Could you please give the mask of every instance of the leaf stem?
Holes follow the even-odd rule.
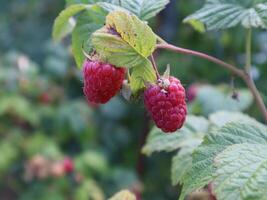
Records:
[[[154,70],[155,70],[157,78],[158,80],[160,77],[160,76],[155,60],[153,54],[151,54],[151,57],[150,55],[152,64]]]
[[[167,49],[178,53],[196,56],[210,61],[220,66],[221,66],[242,79],[250,90],[253,95],[257,105],[262,114],[266,124],[267,124],[267,110],[263,100],[253,80],[245,70],[242,70],[233,65],[227,63],[221,60],[201,52],[195,51],[192,50],[179,47],[169,44],[159,44],[155,47],[158,49]]]
[[[252,29],[250,28],[248,28],[246,34],[246,63],[245,68],[246,72],[250,75],[251,67],[251,49],[252,33]]]

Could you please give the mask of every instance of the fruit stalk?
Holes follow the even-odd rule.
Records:
[[[227,63],[221,60],[214,57],[201,52],[191,50],[179,47],[169,44],[157,44],[157,49],[167,49],[178,53],[196,56],[210,61],[220,66],[221,66],[242,79],[246,84],[249,89],[253,95],[257,105],[258,105],[259,109],[261,112],[265,122],[267,125],[267,110],[263,100],[254,82],[249,74],[244,70],[240,69],[233,65]]]

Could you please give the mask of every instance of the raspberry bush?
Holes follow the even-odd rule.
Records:
[[[223,110],[229,106],[231,111],[238,111],[245,110],[251,104],[250,97],[254,97],[255,103],[262,115],[261,119],[267,123],[267,111],[263,99],[254,82],[251,72],[252,60],[251,49],[252,28],[267,28],[267,4],[266,0],[255,1],[207,0],[204,6],[195,13],[187,17],[184,22],[189,24],[198,31],[203,33],[212,30],[222,30],[239,25],[243,27],[246,33],[245,48],[245,66],[241,68],[204,53],[171,45],[152,31],[147,22],[148,19],[156,15],[169,2],[165,0],[125,0],[123,1],[107,1],[88,4],[83,3],[70,5],[60,13],[54,23],[53,36],[55,40],[59,40],[66,36],[66,28],[71,20],[76,19],[76,25],[70,29],[72,33],[72,47],[76,63],[83,72],[84,94],[89,102],[105,104],[113,97],[120,92],[129,101],[141,101],[158,128],[152,129],[142,150],[143,153],[149,155],[156,151],[170,151],[179,150],[173,158],[171,174],[173,184],[179,183],[183,186],[180,199],[194,197],[195,191],[200,190],[210,199],[228,200],[237,199],[265,199],[267,182],[263,177],[267,174],[266,141],[266,126],[247,116],[238,112],[221,111],[213,113],[211,111]],[[243,81],[249,90],[247,96],[249,100],[243,105],[236,103],[240,98],[233,83],[231,87],[233,93],[232,98],[225,97],[225,92],[222,88],[218,89],[206,90],[206,99],[203,99],[203,90],[197,87],[189,89],[189,100],[188,104],[182,81],[170,75],[168,69],[161,77],[154,57],[155,51],[161,49],[169,50],[180,54],[196,56],[218,65]],[[198,112],[203,113],[204,117],[188,115],[202,103],[202,107],[218,104],[216,108]],[[218,93],[220,98],[215,99]]]

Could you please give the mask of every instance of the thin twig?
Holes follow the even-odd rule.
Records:
[[[150,55],[152,64],[154,70],[155,70],[157,78],[158,80],[160,77],[160,76],[155,60],[153,54],[151,54],[151,57]]]
[[[252,30],[250,27],[247,31],[246,36],[246,63],[245,68],[246,72],[250,75],[251,65],[251,46],[252,34]]]
[[[239,69],[233,65],[227,63],[221,60],[211,56],[204,53],[199,52],[183,48],[177,47],[173,45],[169,44],[158,44],[156,49],[166,49],[171,50],[175,52],[196,56],[210,61],[223,67],[239,77],[244,81],[252,93],[257,104],[262,114],[266,124],[267,122],[267,110],[263,100],[257,88],[256,87],[254,82],[247,72],[243,70]]]

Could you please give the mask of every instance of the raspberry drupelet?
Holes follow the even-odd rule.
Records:
[[[174,132],[182,127],[185,121],[187,112],[186,102],[185,99],[186,99],[185,90],[180,81],[174,77],[170,77],[167,79],[159,79],[157,84],[151,85],[145,90],[144,96],[144,100],[145,106],[158,128],[165,132],[169,133],[170,132]]]

